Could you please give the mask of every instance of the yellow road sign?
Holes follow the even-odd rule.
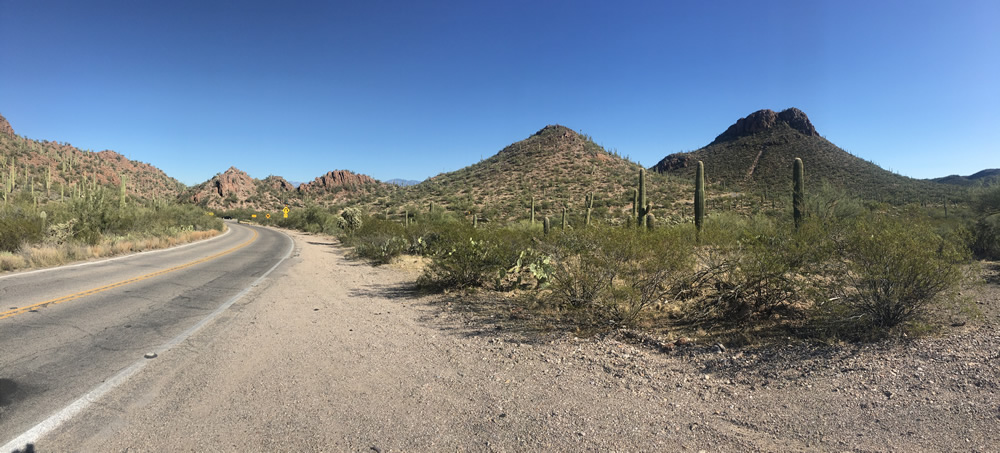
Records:
[[[268,219],[272,218],[271,217],[269,213],[264,216]]]
[[[285,206],[282,211],[283,212],[284,218],[288,218],[288,214],[290,210],[289,209],[287,206]]]

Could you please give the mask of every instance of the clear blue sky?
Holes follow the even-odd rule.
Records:
[[[294,181],[308,181],[332,169],[348,169],[378,178],[422,179],[472,164],[550,124],[559,123],[592,136],[597,142],[649,167],[671,152],[694,150],[707,144],[739,118],[757,110],[797,107],[806,112],[820,133],[844,149],[904,175],[921,178],[970,173],[1000,164],[1000,1],[910,1],[515,1],[157,1],[135,0],[100,1],[0,0],[0,111],[20,135],[69,143],[84,149],[111,149],[156,166],[190,186],[234,165],[256,177],[278,174]]]

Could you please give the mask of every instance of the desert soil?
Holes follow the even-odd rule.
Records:
[[[871,345],[821,345],[798,343],[778,347],[724,348],[693,342],[663,352],[620,332],[582,339],[563,333],[527,335],[469,318],[473,311],[455,306],[454,298],[418,294],[411,290],[417,273],[398,266],[374,267],[344,258],[347,252],[330,238],[289,232],[296,240],[296,257],[224,315],[180,346],[160,356],[136,376],[37,444],[41,451],[377,451],[1000,451],[1000,309],[997,269],[975,292],[985,318],[948,329],[938,337]]]

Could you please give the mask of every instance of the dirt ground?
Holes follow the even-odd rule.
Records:
[[[581,339],[562,333],[527,335],[501,322],[488,323],[450,297],[420,295],[411,290],[416,273],[405,265],[377,267],[345,259],[346,250],[327,237],[291,233],[298,247],[293,262],[236,304],[228,313],[178,347],[166,353],[97,404],[36,444],[40,451],[377,451],[1000,451],[1000,309],[999,268],[993,264],[975,295],[985,317],[948,330],[936,338],[869,345],[821,345],[798,343],[778,347],[726,348],[693,342],[666,351],[645,344],[627,332]]]

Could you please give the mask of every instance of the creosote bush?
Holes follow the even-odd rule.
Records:
[[[961,265],[969,259],[968,251],[957,241],[944,238],[936,234],[928,224],[913,218],[899,219],[887,216],[873,216],[857,221],[839,244],[842,271],[833,282],[829,291],[838,298],[832,303],[847,308],[839,310],[848,320],[879,329],[889,329],[912,322],[925,320],[933,303],[958,285],[962,276]]]

